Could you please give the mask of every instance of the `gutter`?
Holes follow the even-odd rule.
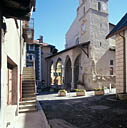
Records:
[[[123,63],[123,69],[124,81],[124,85],[123,92],[126,93],[127,93],[126,90],[126,40],[125,36],[122,36],[119,32],[119,36],[123,38],[123,50],[124,48],[123,53],[123,61],[124,65]],[[123,35],[125,35],[125,31],[124,30]]]

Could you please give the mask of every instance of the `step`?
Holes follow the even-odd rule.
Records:
[[[28,77],[25,77],[21,79],[24,80],[35,80],[34,76],[33,78],[31,77],[32,78]]]
[[[22,93],[27,94],[31,93],[35,93],[35,90],[34,89],[30,90],[26,89],[28,90],[23,89],[22,92]]]
[[[23,98],[28,97],[36,97],[36,96],[35,92],[34,94],[22,94],[22,96]]]
[[[35,75],[35,72],[33,71],[24,71],[22,75]]]
[[[31,91],[35,90],[35,87],[31,86],[25,87],[24,85],[22,88],[22,91],[27,90],[25,91],[31,90]]]
[[[22,91],[25,92],[30,91],[28,90],[35,91],[35,88],[33,87],[22,87]]]
[[[21,104],[19,107],[19,109],[27,109],[36,108],[36,104]]]
[[[26,81],[22,81],[22,83],[27,84],[31,83],[35,83],[35,80],[24,80]]]
[[[35,77],[35,75],[33,74],[23,74],[22,77]]]
[[[23,69],[23,71],[36,71],[32,68],[25,68],[27,69]]]
[[[26,100],[28,101],[24,101],[20,102],[20,105],[31,104],[36,104],[36,100]]]
[[[35,82],[22,82],[22,85],[27,86],[35,85]]]
[[[26,75],[23,75],[22,78],[35,78],[35,76],[33,75],[28,75],[30,74]]]
[[[35,87],[35,84],[23,84],[22,87]]]
[[[32,68],[25,68],[27,69],[23,69],[23,71],[36,71]]]
[[[36,100],[36,96],[34,97],[26,97],[22,98],[22,101],[27,101],[32,100]]]
[[[34,75],[35,77],[35,72],[31,72],[28,71],[24,72],[23,72],[22,76],[25,75]]]
[[[33,108],[29,109],[19,109],[19,113],[23,113],[30,112],[36,112],[37,110],[37,108]]]
[[[24,96],[28,95],[29,96],[36,96],[35,90],[34,92],[28,92],[30,93],[22,91],[22,95]]]

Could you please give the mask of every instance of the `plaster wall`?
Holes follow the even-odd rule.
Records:
[[[1,84],[2,88],[1,99],[2,104],[1,109],[3,120],[4,121],[3,124],[4,124],[3,128],[6,127],[6,126],[9,121],[11,126],[12,126],[14,122],[14,118],[8,118],[7,119],[8,115],[7,109],[8,111],[12,108],[7,105],[7,73],[7,66],[8,58],[14,63],[17,68],[17,74],[14,75],[16,76],[12,78],[17,80],[17,85],[15,85],[17,88],[17,90],[15,90],[16,95],[17,93],[16,98],[14,94],[13,96],[15,97],[12,97],[18,100],[14,106],[14,107],[13,113],[8,113],[14,115],[15,117],[18,111],[19,97],[19,91],[20,73],[20,29],[19,20],[18,22],[19,28],[17,28],[15,23],[14,19],[5,19],[5,22],[7,26],[7,31],[5,35],[3,33],[2,38],[3,36],[2,45],[2,82]],[[25,45],[23,42],[23,37],[22,39],[22,46],[24,46],[22,49],[22,65],[21,69],[22,71],[24,64],[25,66],[25,50],[24,52]],[[11,105],[12,106],[13,108],[13,105]],[[15,106],[16,104],[16,108]],[[22,33],[21,34],[22,36]]]

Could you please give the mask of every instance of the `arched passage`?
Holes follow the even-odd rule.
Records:
[[[60,58],[57,60],[56,67],[56,84],[58,85],[62,85],[63,84],[62,79],[62,60]]]
[[[65,62],[65,88],[67,89],[71,89],[72,75],[72,70],[71,66],[72,66],[70,57],[68,55]]]
[[[80,55],[78,56],[77,57],[74,64],[74,87],[77,88],[77,84],[79,80],[79,71],[80,59]]]
[[[52,63],[50,67],[50,76],[51,80],[49,81],[51,81],[51,85],[54,85],[55,83],[55,70],[53,62]]]

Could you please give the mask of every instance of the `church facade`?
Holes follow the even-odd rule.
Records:
[[[46,60],[48,65],[47,72],[47,78],[46,83],[48,86],[55,85],[59,87],[60,87],[68,89],[80,88],[91,89],[99,87],[108,87],[110,83],[113,86],[115,86],[115,40],[112,38],[108,40],[104,39],[109,32],[114,26],[113,24],[109,23],[108,18],[108,0],[79,0],[79,6],[77,9],[77,15],[74,21],[66,34],[66,41],[65,50],[61,51],[54,55],[47,57]]]

